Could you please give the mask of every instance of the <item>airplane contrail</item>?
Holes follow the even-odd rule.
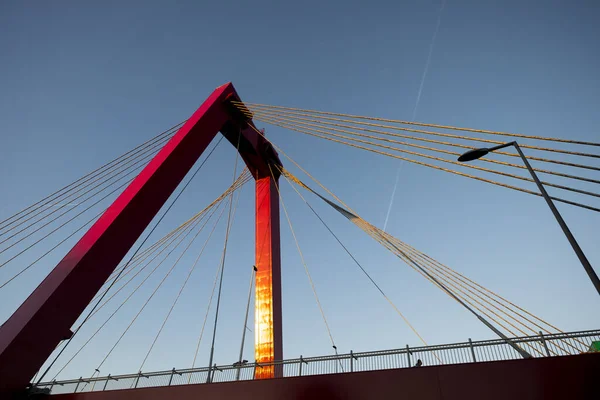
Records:
[[[425,81],[429,68],[437,36],[441,25],[442,15],[445,5],[446,0],[442,0],[442,3],[438,15],[437,23],[430,43],[429,50],[424,69],[418,90],[414,108],[413,109],[412,117],[411,121],[415,121],[418,110]],[[398,168],[395,182],[383,227],[383,231],[387,231],[386,230],[389,219],[399,181],[400,172],[404,161],[402,160]]]
[[[445,0],[443,0],[438,14],[438,18],[435,30],[430,43],[429,50],[426,62],[420,83],[415,104],[413,111],[412,118],[413,122],[416,118],[418,107],[420,102],[421,96],[425,81],[429,68],[435,44],[436,40],[441,24],[442,19],[442,15],[445,5]]]
[[[398,168],[396,176],[395,182],[392,193],[386,216],[383,228],[383,231],[386,231],[386,229],[388,222],[391,210],[395,196],[396,191],[399,179],[401,168],[403,164],[403,162],[402,161],[400,165]]]

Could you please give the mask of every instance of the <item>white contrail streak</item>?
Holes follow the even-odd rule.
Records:
[[[412,117],[413,122],[416,118],[418,107],[420,103],[421,96],[425,81],[429,68],[435,44],[439,29],[441,25],[442,15],[445,5],[445,0],[443,0],[438,14],[438,18],[435,30],[430,43],[429,50],[424,69],[421,79],[413,112]]]
[[[386,231],[386,229],[388,222],[390,214],[394,199],[397,187],[401,169],[403,163],[401,163],[397,171],[397,173],[396,178],[391,197],[386,216],[385,221],[383,227],[383,231]]]
[[[416,118],[426,77],[428,72],[437,36],[441,25],[442,15],[445,5],[446,0],[442,0],[442,3],[438,15],[437,23],[430,43],[429,50],[425,65],[418,90],[414,108],[413,109],[412,117],[411,121],[414,121]],[[398,169],[396,178],[387,212],[383,228],[385,232],[393,204],[399,180],[400,171],[404,161],[401,161]]]

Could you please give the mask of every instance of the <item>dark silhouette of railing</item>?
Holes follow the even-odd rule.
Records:
[[[399,349],[334,355],[289,359],[274,364],[276,369],[282,372],[282,377],[291,377],[412,367],[519,359],[520,355],[502,339],[475,341],[467,340],[467,342],[417,347],[407,347]],[[119,375],[46,382],[38,384],[35,389],[53,394],[110,390],[192,384],[204,384],[208,381],[215,383],[242,380],[252,380],[256,370],[273,364],[237,363],[226,365],[189,369],[176,369],[154,372],[141,372],[134,374]],[[516,337],[512,340],[529,351],[535,357],[562,356],[589,352],[593,341],[600,341],[600,330],[591,330],[556,334]],[[212,379],[207,379],[210,372]]]

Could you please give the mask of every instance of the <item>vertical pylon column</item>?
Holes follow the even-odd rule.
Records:
[[[281,270],[280,247],[279,200],[277,186],[277,178],[270,176],[256,179],[256,265],[257,269],[255,291],[255,360],[260,365],[282,360],[282,319],[281,296]],[[255,375],[255,379],[265,379],[281,376],[281,368],[273,368],[273,366],[257,366]]]

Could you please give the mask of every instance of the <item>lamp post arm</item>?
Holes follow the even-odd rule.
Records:
[[[508,147],[513,146],[518,146],[517,142],[515,141],[511,142],[510,142],[499,145],[489,148],[488,149],[489,152],[491,152]]]
[[[600,296],[600,280],[598,276],[588,260],[569,229],[544,187],[526,158],[517,142],[511,142],[504,145],[502,145],[489,149],[490,151],[510,145],[514,146],[529,171],[537,186],[552,212],[580,261]]]

